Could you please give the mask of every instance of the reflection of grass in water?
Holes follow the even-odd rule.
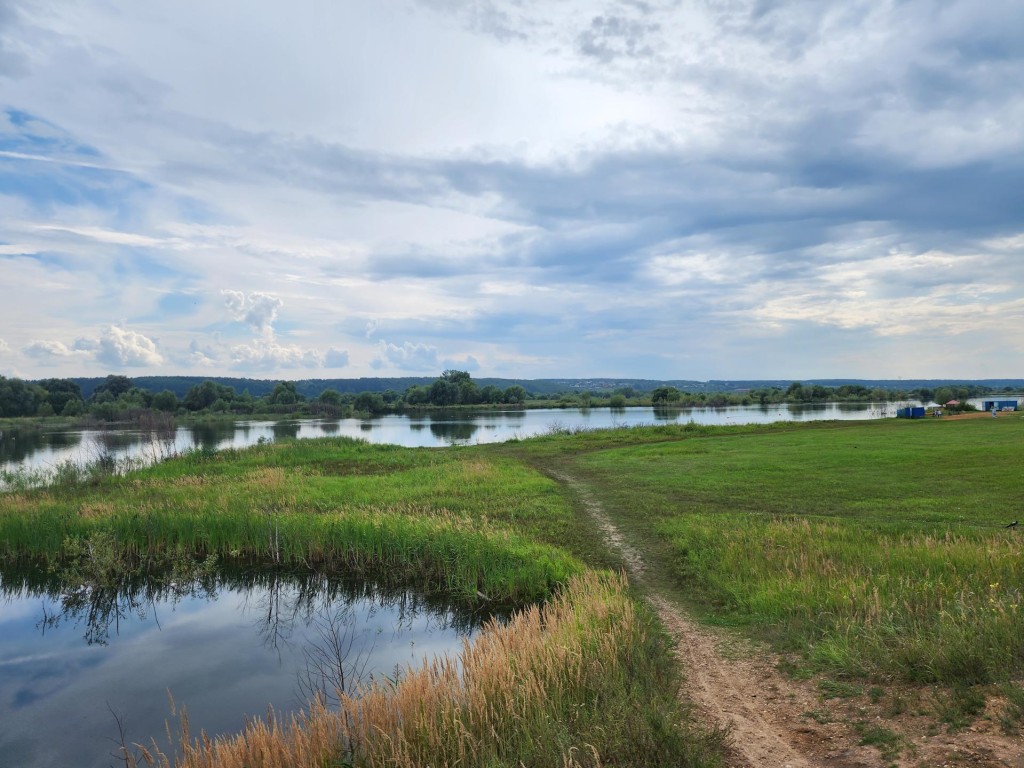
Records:
[[[103,452],[91,460],[79,462],[68,459],[47,467],[21,467],[0,472],[0,491],[13,492],[22,492],[37,488],[65,489],[88,484],[95,485],[111,475],[122,474],[138,469],[148,462],[143,458],[127,457],[117,458],[112,454]]]

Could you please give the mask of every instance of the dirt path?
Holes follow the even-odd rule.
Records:
[[[936,732],[934,721],[914,715],[885,717],[862,701],[824,699],[812,683],[790,679],[777,670],[770,652],[733,636],[698,625],[683,610],[652,586],[643,554],[630,545],[584,482],[560,470],[551,475],[572,489],[611,546],[623,557],[631,580],[640,585],[674,642],[674,651],[684,670],[686,682],[682,693],[712,725],[730,728],[729,768],[871,768],[886,766],[970,766],[974,768],[1024,768],[1024,742],[1002,734],[992,723],[953,735]],[[862,744],[865,722],[900,734],[899,755]],[[859,733],[853,723],[862,724]]]

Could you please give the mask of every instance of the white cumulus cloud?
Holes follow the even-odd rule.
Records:
[[[83,360],[91,360],[112,367],[133,367],[162,364],[164,360],[154,341],[143,334],[115,325],[109,325],[102,328],[98,338],[80,337],[70,346],[59,340],[34,340],[21,349],[24,354],[42,362],[59,359],[76,358]]]
[[[401,347],[382,340],[379,344],[378,353],[371,364],[376,369],[391,367],[411,371],[420,371],[435,372],[439,365],[438,351],[436,347],[430,345],[410,342],[405,342]]]
[[[244,369],[249,368],[265,370],[280,368],[318,368],[323,366],[323,358],[317,350],[305,349],[296,345],[283,345],[272,339],[256,339],[250,344],[237,345],[231,348],[232,363],[238,368]]]
[[[97,361],[113,366],[135,366],[157,365],[163,363],[163,357],[158,350],[155,342],[144,335],[115,325],[104,327],[101,333],[95,355]]]
[[[469,372],[478,371],[480,368],[480,362],[472,355],[467,355],[462,359],[448,359],[444,360],[442,368],[447,369],[452,369],[461,370]]]
[[[192,339],[189,346],[189,354],[188,359],[190,364],[196,365],[205,368],[210,368],[215,366],[219,363],[220,357],[217,350],[211,346],[205,346],[200,344],[196,339]]]
[[[247,323],[262,334],[273,334],[273,323],[276,319],[278,310],[284,305],[283,300],[276,296],[260,292],[255,292],[248,295],[240,291],[226,289],[221,291],[226,306],[232,313],[235,319]]]
[[[23,347],[22,351],[29,356],[41,360],[52,358],[68,357],[73,355],[74,351],[63,343],[55,340],[35,340]]]

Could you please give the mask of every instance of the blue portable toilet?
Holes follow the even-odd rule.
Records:
[[[908,406],[897,409],[897,418],[909,418],[913,419],[920,418],[924,418],[925,414],[925,408],[922,406]]]

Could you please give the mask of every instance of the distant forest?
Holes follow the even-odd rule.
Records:
[[[180,376],[163,377],[110,375],[103,378],[44,379],[31,381],[0,376],[0,418],[59,416],[106,422],[125,421],[158,424],[176,416],[201,415],[294,415],[336,418],[364,414],[379,414],[421,408],[467,406],[490,407],[621,407],[643,405],[686,407],[819,402],[858,402],[916,400],[940,402],[1024,389],[1024,379],[948,380],[873,380],[829,379],[810,381],[760,380],[738,381],[706,381],[627,379],[473,379],[467,371],[448,370],[436,377],[282,380]]]
[[[738,393],[775,388],[785,390],[795,383],[812,387],[816,385],[832,389],[851,385],[885,392],[906,393],[923,389],[934,390],[940,387],[971,387],[979,390],[979,394],[1024,389],[1024,379],[994,379],[972,380],[958,379],[902,380],[830,379],[739,380],[660,380],[620,378],[532,379],[474,378],[479,387],[493,386],[503,389],[518,385],[534,396],[557,396],[585,391],[597,394],[609,394],[618,389],[630,388],[639,393],[649,393],[660,387],[674,387],[683,393]],[[349,379],[309,379],[292,381],[297,393],[308,399],[316,398],[324,391],[330,389],[340,393],[385,392],[389,390],[404,392],[414,386],[431,386],[438,377],[369,377]],[[133,386],[155,393],[168,389],[182,399],[191,388],[207,381],[230,387],[238,394],[248,391],[254,398],[269,395],[282,379],[259,379],[227,377],[174,376],[143,376],[131,378]],[[77,378],[68,379],[79,385],[83,397],[88,398],[107,381],[106,377]]]

